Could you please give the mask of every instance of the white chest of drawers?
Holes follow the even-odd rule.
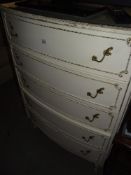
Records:
[[[131,65],[130,61],[131,51],[131,30],[124,28],[94,25],[69,21],[41,16],[24,12],[9,8],[2,7],[2,15],[8,40],[9,42],[15,69],[23,98],[28,114],[36,125],[49,137],[66,149],[98,165],[102,165],[106,159],[112,146],[112,142],[115,135],[118,130],[127,110],[130,100],[131,86],[130,82],[131,72]]]

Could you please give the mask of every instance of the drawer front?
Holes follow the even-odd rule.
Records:
[[[30,109],[37,110],[37,111],[42,117],[50,122],[54,123],[58,128],[63,130],[69,135],[73,137],[80,142],[84,144],[92,145],[94,147],[101,149],[105,146],[108,139],[108,137],[104,135],[97,133],[96,133],[93,131],[89,131],[87,126],[83,125],[82,124],[70,119],[67,117],[59,113],[47,106],[48,105],[43,104],[42,106],[36,107],[33,109],[32,107],[28,106]]]
[[[100,152],[86,145],[83,145],[81,144],[71,137],[67,135],[61,130],[60,130],[53,124],[45,120],[44,120],[38,115],[37,114],[30,111],[30,116],[32,120],[43,132],[44,133],[50,138],[58,144],[67,150],[73,153],[90,161],[95,163],[99,158],[101,154]]]
[[[120,106],[124,95],[122,89],[119,85],[115,84],[107,83],[100,81],[88,78],[86,78],[55,68],[42,63],[30,58],[29,56],[22,56],[18,64],[22,64],[21,69],[29,73],[34,76],[41,81],[42,81],[48,84],[52,87],[61,91],[62,92],[70,95],[85,101],[93,103],[108,108],[114,108],[118,107],[118,110]]]
[[[29,89],[26,88],[26,92],[24,89],[26,101],[29,105],[30,106],[37,111],[41,111],[41,102],[46,104],[55,110],[67,116],[72,119],[87,125],[90,126],[101,129],[106,131],[110,129],[111,130],[114,124],[114,120],[113,122],[114,117],[113,114],[104,112],[99,110],[97,110],[86,105],[84,105],[76,101],[65,96],[64,95],[52,90],[45,86],[41,87],[37,82],[32,82],[31,88]],[[39,104],[39,105],[37,104],[38,102]]]
[[[15,43],[23,47],[31,49],[35,51],[70,63],[89,68],[94,69],[108,73],[110,73],[121,77],[124,75],[128,74],[130,69],[128,68],[129,64],[130,50],[130,46],[128,46],[128,38],[127,40],[111,38],[112,34],[106,38],[101,36],[94,36],[87,34],[82,33],[77,33],[77,31],[66,31],[64,30],[46,26],[47,24],[43,23],[43,26],[37,25],[32,23],[26,22],[26,19],[18,17],[11,15],[7,15],[7,21],[8,31],[10,31],[11,40]]]

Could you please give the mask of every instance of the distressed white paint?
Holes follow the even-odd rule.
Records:
[[[98,34],[94,36],[82,33],[71,31],[66,31],[60,28],[57,28],[42,26],[30,23],[10,15],[9,15],[7,19],[7,23],[9,34],[11,41],[23,47],[30,48],[28,49],[34,50],[39,53],[42,53],[55,58],[74,64],[92,69],[96,69],[100,71],[116,74],[119,76],[124,76],[125,73],[123,71],[129,72],[128,65],[131,49],[127,44],[127,40],[112,38],[107,38],[103,37]],[[98,60],[101,60],[103,56],[103,52],[112,46],[113,49],[110,56],[105,56],[104,62],[99,63],[95,61],[92,61],[92,57],[94,56],[98,57]],[[18,37],[11,36],[17,33]],[[14,28],[12,32],[11,26]]]
[[[58,111],[66,116],[68,116],[72,119],[85,124],[88,126],[89,125],[96,128],[110,132],[111,128],[112,130],[113,124],[115,122],[112,122],[114,119],[116,115],[115,113],[113,117],[113,114],[104,112],[88,106],[89,105],[84,105],[76,101],[66,97],[62,94],[58,93],[60,92],[53,91],[53,89],[49,89],[49,87],[43,87],[45,86],[41,87],[43,89],[42,93],[38,94],[38,90],[37,93],[34,93],[32,88],[28,89],[23,89],[26,94],[27,94],[26,99],[28,99],[29,103],[36,111],[39,111],[39,105],[37,105],[34,99],[34,97],[32,101],[32,98],[28,98],[31,96],[32,97],[30,94],[34,94],[33,95],[38,102],[38,100],[41,102],[46,104],[57,111]],[[98,114],[98,118],[94,118],[94,120],[93,121],[93,116],[95,115]],[[39,84],[38,85],[35,81],[35,85],[40,87]],[[40,102],[39,104],[41,104]],[[88,120],[87,118],[88,116]]]
[[[96,80],[89,79],[72,74],[69,73],[55,68],[39,62],[35,60],[31,59],[27,56],[23,54],[21,55],[20,56],[18,52],[14,55],[17,65],[22,67],[22,69],[28,72],[36,77],[42,81],[59,90],[80,98],[86,101],[92,102],[105,107],[109,108],[113,106],[114,108],[118,107],[118,111],[121,104],[123,93],[123,88],[125,87],[117,86],[117,82],[116,84],[111,84],[103,82]],[[103,93],[104,94],[98,94],[96,98],[94,98],[94,99],[89,96],[87,96],[87,92],[89,92],[94,96],[99,88],[104,88]],[[109,95],[112,94],[112,96]],[[118,98],[119,100],[116,99]]]
[[[92,131],[89,131],[85,126],[80,123],[79,124],[70,119],[65,117],[59,113],[53,110],[49,107],[45,105],[43,105],[43,108],[40,108],[39,106],[39,110],[38,112],[41,116],[43,118],[50,122],[55,124],[58,128],[64,131],[69,135],[76,139],[78,141],[82,143],[82,144],[93,145],[93,147],[97,148],[98,149],[102,149],[104,147],[105,149],[107,143],[108,137],[103,135],[98,135],[100,134],[94,135],[96,134]],[[90,137],[93,137],[91,140]],[[32,110],[34,109],[32,108],[31,108]],[[82,138],[85,137],[85,139]]]
[[[29,110],[30,114],[30,116],[34,122],[47,136],[60,145],[64,148],[71,152],[92,162],[93,162],[97,163],[102,153],[95,149],[94,149],[90,146],[86,146],[77,142],[74,138],[70,136],[62,130],[52,123],[46,120],[39,115],[35,112],[35,113]],[[90,151],[88,155],[87,152],[87,151]]]
[[[127,41],[131,36],[131,29],[87,24],[78,22],[68,21],[25,13],[11,9],[2,9],[3,18],[7,35],[10,45],[15,66],[17,67],[16,72],[18,78],[25,103],[31,112],[30,116],[34,116],[36,124],[51,138],[68,150],[80,156],[82,155],[81,150],[87,151],[86,150],[91,149],[91,154],[86,157],[88,160],[101,165],[107,157],[112,145],[112,141],[121,123],[124,116],[130,100],[131,88],[130,79],[131,73],[130,54],[131,48]],[[92,61],[92,56],[97,56],[99,60],[101,59],[105,50],[110,47],[114,47],[110,56],[106,56],[102,63],[98,63]],[[91,92],[94,96],[98,88],[104,88],[103,94],[99,94],[95,99],[87,97],[87,92]],[[98,113],[100,114],[99,119],[94,120],[92,123],[85,121],[86,114],[90,117]],[[96,136],[86,144],[85,141],[82,137],[88,138],[92,135]],[[20,58],[16,60],[16,54]],[[24,76],[24,85],[22,80]],[[29,107],[31,103],[33,108]],[[89,145],[93,145],[90,149]]]

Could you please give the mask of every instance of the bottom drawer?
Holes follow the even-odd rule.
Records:
[[[83,145],[81,144],[73,138],[65,134],[62,130],[58,129],[55,125],[50,122],[47,121],[42,118],[41,117],[40,115],[35,112],[33,112],[29,110],[29,113],[32,120],[47,136],[61,146],[65,149],[81,157],[86,159],[91,162],[96,163],[99,159],[102,153],[86,145]]]
[[[26,99],[26,105],[32,110],[37,111],[38,114],[44,119],[54,124],[57,128],[61,129],[69,135],[73,137],[77,140],[83,144],[86,144],[91,145],[96,148],[105,150],[109,139],[110,138],[98,132],[95,132],[95,128],[94,128],[91,130],[86,126],[79,123],[73,120],[72,120],[58,112],[52,109],[48,106],[35,99],[33,96],[33,100],[30,98]]]

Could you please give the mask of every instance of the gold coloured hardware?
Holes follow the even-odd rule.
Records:
[[[85,136],[82,136],[82,139],[86,142],[88,143],[89,142],[93,139],[96,137],[94,136],[89,136],[88,140]]]
[[[92,92],[87,92],[87,96],[90,96],[91,98],[95,98],[99,95],[97,94],[103,94],[103,92],[105,88],[101,88],[96,90],[96,94],[94,96],[90,93]]]
[[[101,60],[98,60],[97,56],[92,56],[92,61],[96,61],[96,62],[100,63],[104,60],[106,56],[108,56],[112,55],[112,52],[111,52],[113,49],[113,47],[109,47],[109,48],[103,51],[103,56]]]
[[[97,114],[93,115],[92,119],[89,119],[91,118],[87,116],[84,118],[90,122],[92,122],[96,119],[98,119],[100,114]]]

